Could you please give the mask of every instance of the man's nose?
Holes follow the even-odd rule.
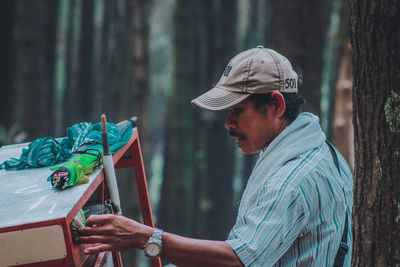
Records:
[[[236,128],[236,125],[233,120],[231,112],[229,112],[228,116],[225,122],[225,127],[227,130]]]

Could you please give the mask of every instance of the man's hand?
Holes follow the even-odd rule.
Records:
[[[103,251],[118,251],[132,249],[143,249],[145,244],[153,234],[154,230],[153,228],[139,223],[121,215],[91,215],[86,222],[86,227],[80,229],[81,235],[74,240],[78,243],[96,244],[84,250],[84,254],[96,254]],[[163,247],[161,256],[177,266],[243,266],[241,261],[229,245],[223,241],[213,241],[188,238],[164,232],[162,237]]]
[[[78,243],[97,244],[94,246],[84,250],[84,254],[95,254],[104,251],[119,251],[133,249],[143,249],[144,245],[153,233],[155,229],[137,222],[121,215],[91,215],[86,222],[86,227],[80,229],[81,236],[78,237],[74,240]]]

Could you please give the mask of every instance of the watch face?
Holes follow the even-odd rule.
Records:
[[[155,243],[151,243],[147,244],[147,245],[145,249],[148,256],[153,257],[158,256],[160,254],[161,250],[161,248],[159,244]]]

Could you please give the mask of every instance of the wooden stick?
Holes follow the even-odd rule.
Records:
[[[106,118],[105,114],[101,114],[102,130],[103,152],[103,162],[105,181],[107,185],[108,190],[114,209],[115,214],[122,214],[118,189],[116,177],[114,165],[113,158],[109,150],[108,135],[107,131]]]
[[[108,136],[106,120],[106,115],[104,114],[101,115],[102,131],[102,135],[103,151],[103,155],[109,155],[110,153],[109,149]]]

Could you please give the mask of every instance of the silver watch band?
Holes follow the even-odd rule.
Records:
[[[153,238],[158,241],[160,241],[160,246],[162,242],[162,238],[163,230],[156,228],[154,228],[154,232],[151,238]]]
[[[149,239],[145,245],[144,248],[144,252],[146,256],[152,259],[157,257],[161,254],[162,248],[162,238],[163,230],[157,229],[159,228],[154,228],[154,230],[153,234]]]

